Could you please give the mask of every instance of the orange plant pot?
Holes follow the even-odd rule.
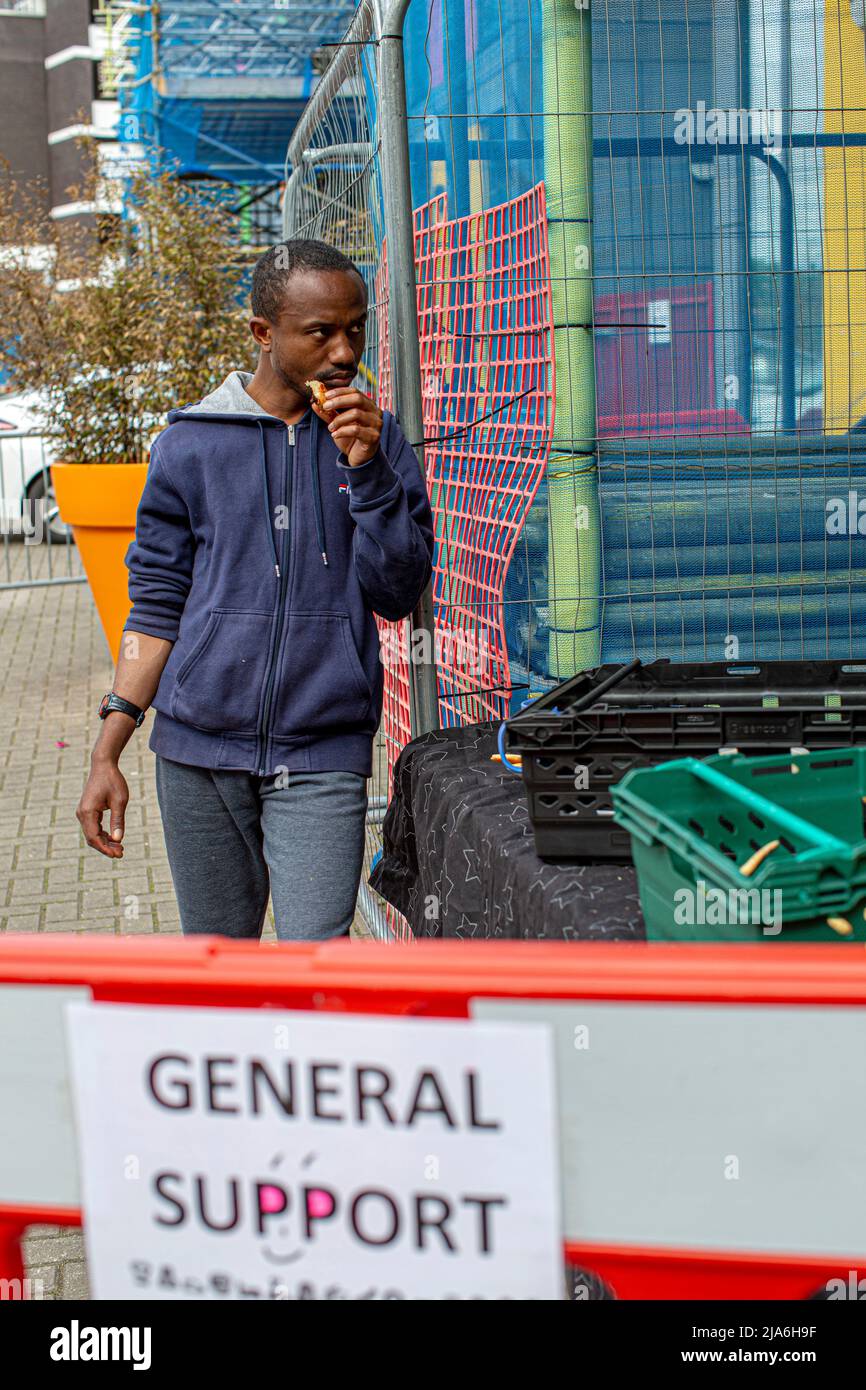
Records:
[[[61,519],[71,527],[112,657],[117,661],[123,627],[131,608],[127,584],[128,574],[123,560],[134,536],[137,510],[147,475],[147,464],[98,465],[59,463],[50,467]]]

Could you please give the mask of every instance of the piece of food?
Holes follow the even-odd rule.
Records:
[[[845,917],[828,917],[826,920],[828,926],[838,934],[847,936],[853,934],[854,929],[851,923]]]
[[[773,852],[780,844],[780,840],[774,840],[764,845],[749,858],[745,863],[740,866],[740,873],[746,876],[751,876],[769,854]]]
[[[326,395],[326,387],[321,381],[315,379],[304,382],[310,390],[313,399],[318,408],[328,413],[325,399]]]

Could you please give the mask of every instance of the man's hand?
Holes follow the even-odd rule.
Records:
[[[100,730],[91,758],[91,771],[75,812],[88,845],[111,859],[123,856],[124,813],[129,799],[128,786],[119,769],[119,758],[136,728],[135,718],[123,711],[113,711],[99,722]],[[152,702],[173,645],[172,641],[125,629],[124,638],[112,690],[141,709],[147,709]],[[102,827],[103,812],[110,811],[109,834]]]
[[[108,857],[118,858],[123,856],[122,838],[124,831],[124,816],[129,797],[128,786],[116,762],[109,760],[94,760],[76,812],[88,845]],[[103,814],[107,809],[110,813],[109,834],[104,830],[102,823]]]
[[[326,393],[326,407],[323,411],[313,402],[313,410],[327,424],[332,438],[351,466],[356,467],[368,462],[375,454],[379,446],[383,420],[382,412],[369,397],[354,389],[336,388]]]

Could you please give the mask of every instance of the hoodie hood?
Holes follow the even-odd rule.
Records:
[[[287,427],[284,421],[266,412],[252,397],[246,389],[253,379],[252,373],[234,369],[226,378],[223,383],[197,403],[169,412],[167,417],[170,424],[180,420],[228,420],[233,422],[248,419],[258,427],[261,472],[263,483],[264,501],[275,571],[279,575],[279,567],[271,527],[273,513],[268,484],[264,428],[266,421],[289,429],[293,441],[295,427]],[[315,518],[319,550],[324,566],[328,565],[324,526],[324,510],[322,505],[318,461],[318,416],[310,409],[312,437],[310,450]]]
[[[272,419],[278,418],[269,415],[250,395],[246,389],[253,379],[253,373],[236,370],[230,373],[221,385],[201,399],[198,403],[169,412],[169,421],[191,415],[215,415],[226,416],[248,415]]]

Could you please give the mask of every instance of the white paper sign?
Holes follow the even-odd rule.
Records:
[[[202,1298],[350,1299],[503,1297],[559,1299],[564,1292],[550,1027],[446,1020],[385,1020],[258,1010],[153,1008],[98,1004],[69,1006],[67,1013],[78,1122],[86,1239],[94,1297],[131,1299]]]

